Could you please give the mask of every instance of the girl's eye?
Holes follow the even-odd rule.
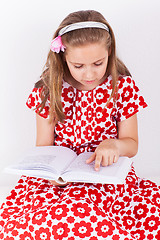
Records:
[[[101,63],[95,63],[95,66],[99,66],[102,65],[102,61]]]
[[[74,68],[79,69],[83,67],[83,65],[74,65]],[[99,66],[103,64],[103,62],[99,62],[101,63],[94,63],[95,66]]]
[[[82,68],[82,65],[78,66],[75,65],[74,67],[78,69]]]

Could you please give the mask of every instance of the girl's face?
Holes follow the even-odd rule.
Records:
[[[77,47],[67,46],[67,48],[65,52],[65,59],[69,69],[70,73],[73,78],[72,80],[73,86],[81,90],[91,90],[93,89],[104,81],[106,77],[105,75],[108,62],[108,51],[103,41],[98,43],[93,43],[86,45]]]

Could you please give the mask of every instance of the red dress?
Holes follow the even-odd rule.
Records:
[[[125,185],[76,183],[72,183],[64,187],[57,187],[52,185],[47,180],[30,177],[22,176],[15,187],[2,205],[0,212],[0,239],[9,240],[17,239],[24,240],[34,239],[39,240],[48,240],[52,239],[65,240],[98,240],[105,239],[109,240],[160,239],[160,188],[153,182],[136,177],[133,166],[127,177]],[[118,84],[118,97],[115,104],[112,98],[108,106],[106,104],[111,92],[112,79],[110,75],[105,81],[94,89],[89,91],[81,91],[74,88],[63,80],[62,97],[63,110],[66,116],[64,123],[58,122],[55,128],[55,145],[61,145],[73,149],[78,154],[85,151],[94,151],[100,142],[105,139],[113,138],[117,138],[117,122],[124,120],[135,114],[142,108],[147,106],[134,81],[131,77],[124,77],[119,79]],[[42,89],[38,89],[34,88],[27,101],[27,106],[33,110],[41,102],[40,93]],[[48,119],[49,99],[40,115]]]

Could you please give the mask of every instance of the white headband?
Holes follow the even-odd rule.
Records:
[[[105,30],[109,32],[109,30],[108,26],[100,22],[88,21],[84,21],[86,22],[79,22],[68,25],[60,30],[58,36],[61,36],[66,33],[74,30],[85,28],[100,28]]]
[[[50,47],[51,51],[58,53],[61,51],[63,52],[65,51],[65,47],[62,42],[61,37],[64,34],[71,31],[84,28],[100,28],[106,30],[108,33],[109,31],[109,30],[108,26],[100,22],[88,21],[84,21],[86,22],[79,22],[68,25],[60,30],[58,34],[58,38],[57,36],[56,38],[52,40],[51,45]]]

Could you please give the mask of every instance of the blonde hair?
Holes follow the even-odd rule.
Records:
[[[116,54],[115,37],[113,31],[111,27],[101,13],[93,10],[86,10],[74,12],[68,15],[61,23],[54,35],[53,38],[57,37],[60,30],[61,29],[66,26],[73,23],[85,21],[92,21],[101,22],[107,25],[109,29],[109,32],[103,29],[97,28],[87,28],[79,29],[66,33],[62,36],[62,40],[63,44],[67,47],[67,45],[72,46],[79,46],[84,45],[90,43],[96,43],[103,40],[106,41],[106,46],[109,51],[108,66],[107,64],[106,75],[112,75],[112,92],[110,98],[114,97],[117,90],[117,80],[120,75],[131,75],[130,73],[122,61],[117,58]],[[62,80],[69,71],[66,63],[64,59],[64,52],[56,53],[50,50],[47,57],[47,60],[44,67],[45,69],[42,74],[40,80],[35,85],[35,87],[43,87],[41,96],[42,102],[38,107],[40,112],[42,111],[49,96],[50,99],[50,120],[56,119],[62,122],[66,118],[62,108],[61,98],[62,86]]]

